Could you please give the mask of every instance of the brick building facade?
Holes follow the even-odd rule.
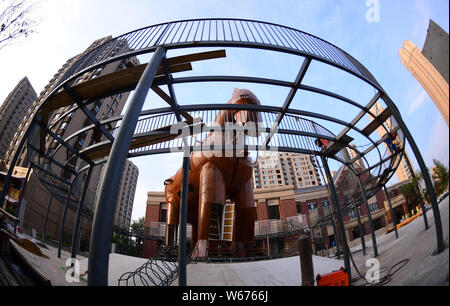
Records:
[[[280,255],[289,256],[298,254],[297,242],[298,236],[290,225],[301,227],[307,226],[311,228],[319,220],[332,212],[332,207],[327,186],[323,185],[308,188],[296,189],[292,186],[282,186],[254,189],[256,217],[255,228],[255,239],[262,244],[267,255],[275,256]],[[164,244],[165,236],[165,215],[166,206],[164,192],[148,192],[147,208],[145,219],[147,228],[152,227],[151,231],[155,234],[154,239],[144,240],[143,257],[149,258],[155,255],[160,245]],[[392,221],[387,200],[382,189],[372,197],[368,199],[368,204],[375,230],[387,227]],[[333,226],[324,226],[311,231],[314,251],[331,248],[335,240]],[[388,188],[388,193],[390,197],[394,213],[399,221],[408,215],[408,210],[405,199],[399,190],[403,183],[398,183]],[[340,204],[347,197],[348,192],[353,190],[353,186],[349,180],[348,170],[343,168],[335,173],[334,178]],[[360,237],[357,219],[355,212],[350,212],[343,217],[347,240],[350,242]],[[359,211],[365,235],[371,234],[367,210],[363,204]],[[158,234],[159,239],[155,239]]]

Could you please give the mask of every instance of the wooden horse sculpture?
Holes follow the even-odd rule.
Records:
[[[214,154],[210,152],[191,152],[189,176],[187,222],[192,225],[192,243],[196,245],[194,256],[203,257],[208,256],[208,238],[210,226],[211,204],[225,204],[226,199],[230,199],[235,205],[233,226],[232,249],[234,255],[238,257],[245,257],[245,244],[254,241],[255,212],[252,179],[252,171],[253,165],[251,160],[248,156],[248,151],[234,152],[226,154]],[[173,242],[174,228],[179,222],[179,214],[182,179],[182,169],[180,168],[175,175],[165,181],[165,190],[166,202],[168,206],[166,223],[169,231],[168,236],[169,243]],[[260,114],[255,111],[222,110],[217,115],[213,124],[222,127],[227,125],[239,123],[256,127],[262,122]],[[258,99],[251,91],[244,89],[234,89],[232,97],[226,104],[248,104],[261,105]],[[209,133],[207,138],[202,142],[202,146],[217,145],[219,141],[224,145],[226,137],[221,127],[219,131],[214,131]],[[255,137],[259,136],[256,129],[249,132],[243,131],[234,131],[234,140],[245,135]],[[215,153],[225,153],[224,149],[217,151]]]

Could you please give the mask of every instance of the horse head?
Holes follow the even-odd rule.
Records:
[[[257,126],[262,125],[262,120],[261,115],[258,111],[244,110],[232,110],[227,118],[228,118],[228,122],[238,123],[249,127],[250,129],[245,134],[252,137],[258,137],[260,133]],[[227,104],[237,104],[241,105],[245,104],[252,105],[261,105],[259,100],[254,93],[247,89],[239,89],[235,88],[232,95],[231,99],[227,101]]]

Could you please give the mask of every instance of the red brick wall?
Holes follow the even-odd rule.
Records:
[[[386,198],[383,191],[382,190],[378,191],[375,195],[375,196],[377,200],[378,208],[382,209],[386,207],[384,207],[384,202],[386,199]]]
[[[350,241],[354,240],[352,228],[348,228],[347,232],[348,240]]]
[[[161,206],[155,205],[147,205],[146,210],[145,218],[145,222],[146,226],[150,225],[147,223],[152,222],[157,222],[159,221],[160,207]]]
[[[366,234],[372,233],[371,232],[371,230],[369,222],[365,222],[363,225],[365,233]]]
[[[155,256],[157,253],[159,246],[159,242],[154,240],[143,240],[143,242],[142,257],[146,258],[150,258]],[[160,206],[158,205],[147,205],[146,209],[145,220],[145,226],[149,226],[151,221],[152,222],[159,222]]]
[[[159,247],[159,243],[158,241],[150,240],[143,240],[143,244],[142,255],[143,258],[149,258],[154,257],[157,253]]]
[[[267,206],[266,202],[258,202],[257,205],[257,220],[267,220],[268,218],[268,213]]]
[[[287,199],[285,200],[280,200],[280,207],[279,205],[280,211],[280,218],[283,219],[287,217],[297,216],[297,211],[295,199]]]

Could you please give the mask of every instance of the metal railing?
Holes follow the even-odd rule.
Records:
[[[194,19],[169,22],[150,26],[132,31],[105,42],[80,58],[65,74],[60,80],[59,85],[69,79],[73,79],[91,69],[99,67],[107,63],[131,56],[150,52],[158,46],[168,48],[227,46],[267,49],[307,56],[336,66],[353,74],[374,86],[380,88],[376,80],[365,67],[343,50],[315,36],[296,29],[272,23],[243,19],[219,18],[209,19]]]
[[[272,235],[283,233],[296,232],[301,231],[307,227],[306,215],[300,215],[285,218],[281,220],[279,219],[272,219],[256,221],[255,224],[255,236]]]

